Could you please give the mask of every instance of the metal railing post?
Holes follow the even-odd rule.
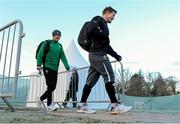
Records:
[[[15,71],[14,82],[15,80],[14,87],[14,97],[17,91],[15,90],[17,89],[18,75],[22,73],[21,72],[19,69],[20,61],[21,47],[22,43],[22,39],[25,35],[23,32],[23,25],[22,21],[18,20],[15,20],[15,22],[19,23],[20,28],[19,31],[18,43],[17,50],[16,62]]]
[[[0,82],[2,86],[0,90],[3,92],[0,92],[0,96],[9,107],[14,111],[11,106],[5,98],[10,97],[16,96],[17,85],[18,81],[18,77],[20,73],[19,68],[20,63],[21,49],[22,43],[22,39],[25,35],[23,32],[23,25],[22,21],[18,20],[15,20],[10,23],[0,28],[0,32],[3,32],[2,39],[0,54],[0,62],[2,62],[3,68],[3,74],[1,80],[3,82]],[[17,51],[16,53],[13,51],[15,46],[14,45],[15,38],[16,32],[16,24],[19,24],[19,31],[17,43]],[[5,50],[3,50],[5,35],[6,29],[8,29],[7,40],[5,47]],[[12,41],[13,42],[9,41],[11,36],[11,27],[13,27],[14,25],[14,30],[12,40]],[[11,70],[13,58],[14,55],[15,57],[15,61],[13,65],[14,66],[13,70]],[[14,70],[14,77],[11,76],[11,73],[12,75]],[[9,44],[12,43],[12,46],[11,44],[11,48]],[[8,70],[8,73],[5,72]],[[5,52],[5,54],[2,53]],[[15,55],[12,54],[14,53]],[[9,66],[8,64],[9,62]],[[8,68],[10,69],[7,69]],[[11,79],[13,80],[10,80]]]

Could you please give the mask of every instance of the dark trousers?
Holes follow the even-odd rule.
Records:
[[[76,102],[77,101],[77,97],[76,92],[68,91],[66,95],[66,97],[64,101],[63,105],[66,106],[68,101],[70,100],[71,97],[73,102],[75,101]],[[77,107],[77,103],[73,103],[73,107]]]
[[[47,97],[47,106],[49,106],[52,102],[52,92],[55,90],[57,82],[57,71],[51,70],[53,69],[47,68],[45,67],[43,70],[44,75],[45,77],[47,88],[47,89],[41,97],[40,96],[41,101],[45,100]]]
[[[118,102],[115,96],[115,90],[113,85],[112,85],[114,82],[114,73],[110,62],[108,57],[105,52],[95,52],[93,53],[89,53],[89,58],[90,66],[89,68],[87,80],[85,85],[83,89],[83,93],[81,98],[81,102],[84,103],[86,102],[89,95],[91,91],[91,90],[97,82],[100,76],[102,76],[104,80],[105,84],[105,87],[109,97],[112,103],[114,103]]]

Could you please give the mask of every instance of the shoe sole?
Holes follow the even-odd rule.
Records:
[[[128,110],[117,111],[120,113],[125,113],[131,111],[133,109],[126,109]]]
[[[96,113],[96,110],[82,111],[84,110],[77,110],[78,113],[81,113],[92,114]]]
[[[112,115],[118,115],[120,113],[116,111],[113,111],[109,113]]]
[[[57,111],[57,108],[53,110],[49,110],[47,109],[48,112],[52,112]]]
[[[128,108],[130,109],[119,110],[115,110],[110,113],[113,114],[114,114],[114,115],[118,113],[124,113],[128,112],[132,110],[132,108]]]

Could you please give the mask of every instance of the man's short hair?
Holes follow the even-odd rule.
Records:
[[[116,15],[117,11],[110,6],[105,8],[104,7],[103,13],[102,11],[103,15],[107,12],[111,12],[109,13],[115,12]]]

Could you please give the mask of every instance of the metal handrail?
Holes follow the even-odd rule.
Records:
[[[14,78],[13,76],[14,80],[12,90],[12,96],[15,96],[17,88],[18,77],[20,73],[19,69],[20,63],[21,45],[22,47],[22,38],[26,35],[23,32],[23,25],[22,21],[17,19],[18,20],[15,20],[4,26],[0,28],[0,32],[3,31],[3,35],[2,44],[3,44],[5,31],[8,27],[9,28],[8,33],[7,42],[5,55],[5,59],[3,73],[2,84],[5,78],[6,78],[5,76],[6,60],[7,55],[6,55],[8,50],[8,46],[10,34],[10,30],[11,26],[15,26],[14,30],[12,47],[11,49],[11,53],[10,64],[9,69],[8,82],[10,77],[11,67],[12,57],[13,53],[14,43],[15,36],[16,24],[19,24],[19,30],[18,39],[17,48],[15,67]],[[1,97],[4,101],[11,109],[13,111],[14,111],[10,104],[6,101],[5,97]],[[1,51],[3,46],[3,45],[1,47]]]

